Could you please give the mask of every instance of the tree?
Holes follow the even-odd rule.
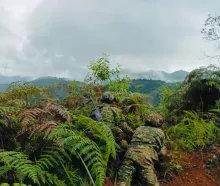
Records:
[[[219,61],[220,59],[220,16],[215,16],[209,15],[205,22],[204,27],[203,29],[202,27],[202,31],[201,31],[204,36],[204,39],[208,41],[216,43],[215,44],[215,52],[217,52],[217,54],[210,56],[205,54],[205,57],[210,59],[217,58]]]
[[[102,56],[104,57],[101,57],[95,61],[91,61],[88,66],[89,71],[85,79],[85,82],[89,84],[92,88],[96,87],[96,94],[99,95],[102,90],[100,90],[100,87],[104,88],[104,87],[108,89],[109,91],[114,92],[127,93],[129,89],[131,80],[130,79],[128,76],[121,78],[119,77],[121,70],[120,66],[119,65],[115,68],[111,68],[111,64],[106,55]]]
[[[110,61],[107,58],[107,56],[103,56],[96,61],[91,61],[88,66],[89,71],[84,81],[94,85],[103,85],[104,82],[109,81],[111,80],[112,76],[116,75],[118,77],[120,70],[119,66],[118,65],[115,69],[111,69],[110,65]]]

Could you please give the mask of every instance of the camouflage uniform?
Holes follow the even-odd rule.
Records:
[[[100,109],[102,116],[103,121],[106,125],[110,127],[114,135],[117,142],[123,139],[123,131],[118,127],[117,126],[117,122],[115,117],[115,113],[113,111],[114,108],[107,104],[103,104],[100,108]],[[118,114],[117,116],[119,117]]]
[[[109,162],[109,167],[113,172],[117,172],[125,153],[127,150],[128,146],[128,142],[131,138],[133,134],[133,130],[128,126],[124,117],[121,109],[112,104],[113,103],[115,99],[112,98],[115,97],[111,94],[105,93],[102,98],[102,104],[99,108],[101,113],[103,122],[111,129],[114,136],[115,140],[118,145],[119,148],[116,155],[116,160]]]
[[[162,130],[158,128],[150,126],[142,126],[137,128],[133,136],[127,152],[126,152],[124,160],[121,167],[120,167],[118,175],[120,183],[120,186],[130,185],[132,178],[135,172],[137,174],[138,178],[143,186],[159,186],[159,182],[158,182],[154,167],[155,163],[158,163],[159,159],[159,155],[164,155],[166,152],[166,148],[164,145],[165,140],[165,136]],[[161,120],[156,117],[158,119],[150,124],[157,126],[161,125]],[[149,123],[156,116],[151,114],[147,123]]]
[[[128,137],[126,136],[132,136],[133,132],[133,131],[127,124],[121,110],[118,108],[114,106],[106,104],[103,104],[103,105],[99,107],[101,112],[103,121],[106,125],[110,127],[115,137],[116,141],[117,142],[118,142],[126,138]]]
[[[110,103],[113,103],[115,100],[115,98],[113,94],[109,93],[105,93],[102,97],[101,101],[104,103],[99,107],[99,108],[102,115],[103,122],[108,126],[110,127],[115,137],[117,143],[124,139],[128,136],[132,136],[133,132],[133,130],[128,126],[124,117],[121,110],[115,106]]]

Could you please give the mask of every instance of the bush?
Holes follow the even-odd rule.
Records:
[[[196,150],[200,150],[204,148],[216,141],[220,133],[219,134],[220,130],[212,121],[207,122],[203,119],[199,117],[197,113],[185,111],[185,117],[182,119],[180,123],[167,129],[166,133],[170,139],[171,144],[174,148],[176,150],[182,149],[190,151]]]

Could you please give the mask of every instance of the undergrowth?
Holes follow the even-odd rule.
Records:
[[[181,122],[176,125],[171,127],[166,130],[166,133],[170,140],[172,147],[176,150],[182,149],[190,151],[196,150],[200,150],[206,147],[216,141],[216,140],[219,136],[220,130],[212,121],[206,121],[202,118],[200,118],[198,114],[194,112],[185,111],[185,115]]]
[[[130,79],[126,77],[121,79],[119,75],[120,68],[111,69],[109,65],[109,61],[104,58],[100,58],[97,62],[91,62],[88,67],[90,71],[86,77],[86,83],[79,84],[73,82],[64,87],[71,90],[69,95],[62,100],[60,100],[51,96],[53,88],[57,89],[58,86],[39,87],[35,87],[31,85],[16,83],[12,84],[6,92],[0,93],[0,184],[5,186],[10,184],[15,186],[21,184],[31,185],[58,186],[82,186],[87,185],[98,186],[102,186],[107,175],[117,175],[115,165],[119,165],[125,152],[130,139],[135,129],[140,126],[145,124],[149,115],[153,113],[158,112],[162,115],[165,122],[168,144],[175,150],[183,149],[188,151],[201,150],[212,144],[219,140],[220,136],[220,102],[215,100],[216,104],[206,108],[213,108],[204,114],[201,110],[185,109],[188,108],[199,108],[203,104],[199,102],[199,107],[193,102],[194,98],[190,92],[198,87],[203,83],[193,83],[200,81],[202,74],[205,70],[194,71],[186,80],[175,89],[163,88],[159,106],[155,108],[147,102],[148,96],[145,94],[128,92],[130,84]],[[91,105],[86,104],[85,94],[91,93],[94,98],[95,104],[100,104],[100,97],[104,91],[114,92],[116,100],[113,105],[108,105],[111,109],[111,114],[107,113],[109,121],[102,122],[98,122],[88,117],[93,109]],[[175,164],[173,155],[166,172],[179,171],[183,169],[179,164]],[[123,132],[122,139],[118,145],[114,134],[114,127],[108,127],[114,125]],[[216,80],[215,84],[216,89],[220,87],[216,85],[219,83],[218,77],[212,76],[209,84]],[[116,76],[115,80],[112,76]],[[111,177],[116,180],[114,176]]]

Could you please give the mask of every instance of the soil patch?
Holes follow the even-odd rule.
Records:
[[[104,186],[114,186],[112,179],[108,177],[105,178]]]
[[[209,164],[206,164],[207,160],[213,159],[219,155],[217,153],[205,152],[193,152],[191,153],[181,152],[175,155],[178,157],[182,156],[182,158],[178,158],[174,160],[176,165],[181,165],[183,168],[183,170],[179,171],[175,174],[172,174],[173,178],[173,180],[169,182],[161,184],[164,186],[194,186],[220,186],[220,163],[216,162],[213,166],[214,167],[210,167]]]
[[[191,152],[193,153],[182,152],[172,153],[172,157],[169,161],[168,163],[172,161],[172,165],[176,166],[179,170],[173,172],[168,175],[168,177],[172,177],[172,180],[168,181],[167,180],[167,176],[166,179],[160,179],[160,182],[162,186],[220,186],[220,147],[217,147],[214,151],[204,152]],[[104,186],[114,186],[114,182],[110,179],[112,178],[106,177]],[[215,159],[216,157],[219,158],[217,162],[216,162],[210,166],[210,164],[206,161]]]

